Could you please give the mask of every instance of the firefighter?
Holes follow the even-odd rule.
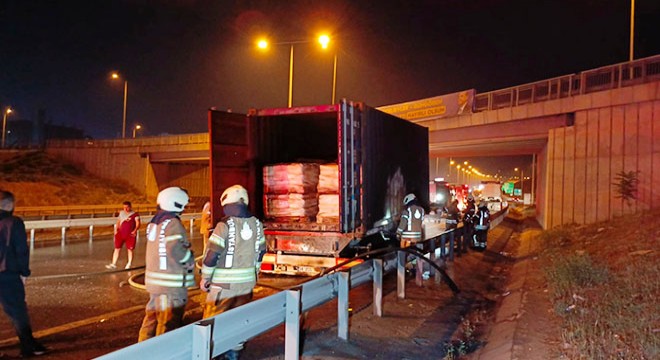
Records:
[[[479,205],[474,217],[475,240],[477,249],[485,250],[487,243],[487,235],[490,223],[490,213],[486,202],[482,200]]]
[[[458,200],[454,199],[446,209],[446,230],[454,230],[447,234],[450,242],[449,247],[449,252],[448,256],[450,261],[453,261],[454,257],[454,252],[455,242],[456,238],[460,244],[460,235],[458,225],[460,218],[460,211],[458,207]],[[441,252],[444,256],[445,248],[445,244],[441,242]]]
[[[186,231],[179,217],[189,201],[189,196],[184,189],[177,187],[170,187],[161,191],[157,198],[158,210],[147,227],[147,236],[145,285],[150,297],[145,310],[145,316],[139,334],[139,341],[143,341],[179,327],[182,323],[185,308],[188,298],[188,287],[195,286],[194,273],[194,257],[190,248],[190,244],[186,237]]]
[[[467,251],[469,246],[474,246],[474,216],[476,212],[476,206],[474,198],[472,195],[469,195],[467,199],[466,207],[463,213],[463,241],[459,248],[463,253],[467,253]]]
[[[257,277],[266,248],[265,238],[262,223],[248,211],[249,198],[246,189],[239,185],[233,185],[223,192],[220,199],[225,216],[216,226],[209,239],[206,251],[203,257],[202,276],[199,288],[208,293],[204,307],[203,317],[208,318],[244,304],[252,299],[253,289],[257,281]],[[243,349],[243,343],[224,354],[226,359],[237,359],[239,351]]]
[[[415,195],[411,193],[404,197],[403,203],[405,207],[402,214],[397,230],[397,235],[400,240],[400,247],[403,248],[415,245],[423,240],[423,221],[425,212],[423,208],[419,205]],[[418,259],[416,262],[416,279],[417,285],[421,285],[423,270],[423,265],[422,261]]]

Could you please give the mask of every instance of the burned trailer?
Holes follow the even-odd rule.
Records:
[[[209,110],[211,198],[214,222],[219,221],[223,216],[219,198],[224,189],[235,184],[241,184],[247,189],[250,197],[249,207],[253,214],[264,220],[268,251],[262,264],[262,272],[305,275],[315,274],[353,256],[357,249],[379,244],[369,244],[375,237],[371,235],[381,230],[385,233],[395,227],[403,206],[402,199],[407,193],[414,192],[422,203],[428,206],[428,132],[426,128],[377,110],[362,103],[343,100],[339,104],[288,108],[257,109],[241,114]],[[327,178],[336,191],[321,189],[327,187]],[[314,175],[320,179],[314,189]],[[379,245],[388,245],[386,236]],[[304,180],[291,179],[300,174]]]

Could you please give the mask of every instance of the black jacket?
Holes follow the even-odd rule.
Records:
[[[0,275],[15,275],[30,276],[29,261],[29,251],[24,221],[18,217],[14,216],[8,212],[0,210]]]

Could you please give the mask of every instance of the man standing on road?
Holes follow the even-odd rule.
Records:
[[[111,269],[116,269],[120,251],[124,243],[126,244],[128,261],[124,269],[130,269],[132,264],[133,256],[133,250],[135,249],[137,232],[141,224],[139,214],[133,211],[132,210],[132,205],[130,201],[125,201],[123,204],[123,210],[119,213],[114,236],[114,250],[111,264],[106,265],[106,268]]]
[[[145,285],[150,297],[145,309],[146,313],[139,334],[139,341],[143,341],[179,327],[182,323],[185,308],[188,298],[188,287],[194,286],[194,257],[190,248],[190,244],[186,237],[186,231],[179,217],[190,200],[186,191],[178,187],[171,187],[163,190],[158,194],[157,201],[159,208],[147,228],[147,236]]]
[[[199,288],[208,293],[204,307],[204,318],[211,317],[249,302],[252,298],[253,291],[262,260],[266,250],[265,238],[262,223],[250,213],[247,207],[249,201],[246,189],[239,185],[233,185],[224,191],[220,199],[225,216],[216,226],[209,239],[206,251],[203,258],[202,277]],[[231,360],[238,359],[238,353],[243,347],[243,343],[224,354],[226,359]]]
[[[24,222],[19,218],[13,215],[15,200],[11,192],[0,190],[0,302],[5,312],[11,320],[20,341],[21,355],[25,357],[44,355],[48,351],[44,346],[35,340],[32,333],[25,297],[25,280],[30,275],[29,262],[29,250]]]

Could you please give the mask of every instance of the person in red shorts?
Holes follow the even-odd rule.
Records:
[[[120,251],[123,245],[126,244],[128,259],[125,269],[130,269],[132,264],[133,255],[133,251],[136,245],[136,238],[137,232],[140,226],[140,215],[132,210],[132,205],[130,201],[125,201],[123,204],[123,210],[119,213],[114,236],[114,250],[111,264],[106,265],[106,268],[111,269],[116,269]]]

